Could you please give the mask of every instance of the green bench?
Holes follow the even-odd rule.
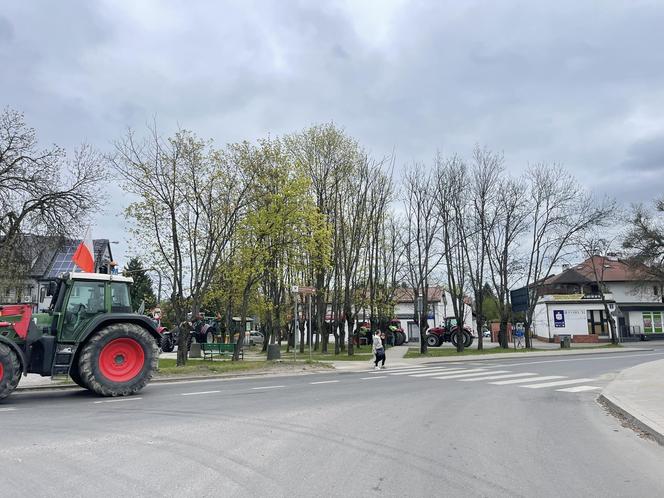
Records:
[[[201,343],[201,350],[203,354],[203,360],[208,359],[212,360],[216,354],[222,357],[226,355],[232,356],[234,352],[235,348],[235,344],[215,343]],[[241,346],[239,353],[240,358],[243,359],[243,350]]]

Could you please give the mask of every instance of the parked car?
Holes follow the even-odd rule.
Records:
[[[253,346],[262,344],[264,340],[264,335],[260,332],[251,330],[253,331],[246,332],[244,341],[245,345]]]

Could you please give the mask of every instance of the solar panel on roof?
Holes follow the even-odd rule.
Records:
[[[53,260],[51,267],[47,273],[45,278],[55,278],[66,272],[80,271],[73,262],[72,259],[78,245],[78,244],[74,245],[68,245],[59,250]]]

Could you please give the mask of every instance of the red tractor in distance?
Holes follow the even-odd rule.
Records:
[[[456,347],[458,344],[459,336],[459,332],[456,319],[453,317],[449,317],[444,319],[444,324],[441,326],[428,329],[426,339],[428,346],[433,347],[439,346],[444,342],[450,342]],[[463,338],[464,347],[469,347],[472,345],[474,337],[474,332],[470,327],[464,326],[463,331],[460,333]]]

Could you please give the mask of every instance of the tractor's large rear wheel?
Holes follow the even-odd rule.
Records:
[[[15,389],[19,382],[21,374],[21,370],[19,360],[15,353],[9,346],[0,343],[0,400],[10,395],[13,390]]]
[[[157,367],[158,351],[156,340],[152,337],[148,331],[137,325],[124,323],[110,325],[98,331],[84,346],[79,359],[79,370],[82,381],[88,385],[90,390],[104,396],[123,396],[132,394],[139,391],[148,383]]]
[[[79,366],[77,362],[71,365],[69,372],[70,378],[79,386],[85,389],[90,389],[88,385],[86,385],[81,377],[79,370]]]

